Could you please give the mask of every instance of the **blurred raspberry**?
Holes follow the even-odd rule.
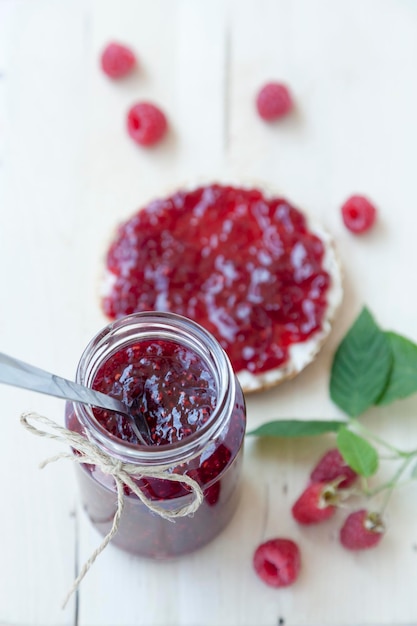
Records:
[[[290,112],[293,108],[293,101],[290,93],[287,87],[280,83],[272,82],[265,85],[259,92],[256,101],[257,110],[261,118],[265,120],[270,121],[281,118]]]
[[[377,211],[374,205],[365,197],[358,195],[353,195],[343,205],[341,210],[342,214],[342,218],[345,225],[350,231],[356,234],[360,234],[370,230],[376,219]]]
[[[253,560],[254,568],[261,579],[267,584],[273,587],[281,587],[288,586],[294,583],[298,577],[301,565],[301,558],[299,549],[296,543],[288,539],[277,538],[268,541],[262,544],[256,549]]]
[[[336,511],[334,504],[337,500],[337,490],[331,484],[325,483],[313,483],[306,488],[292,507],[292,515],[300,524],[311,524],[320,522],[329,519]]]
[[[167,131],[167,121],[163,112],[156,106],[148,102],[142,102],[134,105],[129,109],[127,120],[127,129],[130,136],[135,142],[143,146],[150,146],[160,141]]]
[[[108,44],[103,51],[101,57],[101,66],[104,73],[112,79],[118,79],[124,77],[132,70],[136,63],[136,59],[134,53],[127,47],[121,44],[113,42]]]
[[[350,550],[361,550],[376,546],[382,539],[385,529],[381,516],[377,513],[368,512],[367,510],[363,509],[352,513],[347,517],[340,531],[340,541],[343,546]]]
[[[330,482],[342,478],[344,479],[338,483],[338,488],[346,488],[352,485],[357,480],[357,475],[355,471],[347,465],[342,456],[337,448],[334,448],[325,453],[323,457],[319,461],[310,474],[310,478],[313,483],[322,482]]]

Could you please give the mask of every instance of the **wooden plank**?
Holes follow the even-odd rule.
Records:
[[[117,222],[129,215],[144,202],[182,183],[219,175],[224,164],[225,65],[226,45],[224,6],[222,2],[196,3],[188,0],[172,3],[159,0],[151,3],[125,0],[117,4],[98,0],[94,5],[90,67],[89,154],[89,230],[95,233],[95,241],[92,245],[98,259]],[[99,558],[83,583],[80,591],[79,624],[117,624],[121,626],[134,624],[202,623],[208,618],[207,598],[201,605],[202,598],[187,600],[190,582],[200,575],[200,555],[165,564],[142,561],[111,548]],[[132,143],[124,129],[125,114],[131,103],[141,99],[154,101],[164,108],[170,123],[170,135],[164,143],[152,150],[144,150]],[[136,52],[140,63],[139,71],[123,84],[110,83],[97,69],[97,59],[104,45],[111,39],[118,39],[132,46]],[[80,562],[84,561],[99,542],[99,537],[82,515],[80,527]],[[206,583],[217,597],[222,583],[226,584],[225,576],[218,577],[216,565],[216,577]],[[215,561],[215,556],[206,551],[207,556]],[[118,573],[109,577],[109,571]]]
[[[80,312],[77,306],[77,282],[82,269],[75,260],[80,253],[79,225],[82,219],[80,199],[81,178],[78,164],[82,153],[80,142],[82,134],[84,6],[82,2],[63,3],[43,2],[0,2],[0,29],[1,48],[2,132],[1,227],[0,232],[2,304],[0,313],[1,347],[3,351],[65,376],[73,376],[82,344],[80,337]],[[57,447],[25,433],[19,423],[19,413],[32,408],[63,423],[64,403],[27,392],[2,387],[2,488],[3,510],[0,519],[0,537],[2,560],[0,576],[0,623],[51,626],[74,624],[76,608],[74,598],[65,612],[61,610],[61,601],[74,576],[76,531],[74,514],[75,488],[71,466],[59,465],[38,472],[39,461],[60,451]]]
[[[327,394],[329,370],[333,350],[363,304],[369,305],[381,323],[417,338],[414,316],[415,296],[404,296],[404,281],[412,281],[417,259],[413,243],[416,217],[409,210],[417,201],[412,165],[417,136],[413,119],[417,101],[417,83],[411,64],[417,53],[417,7],[393,2],[338,3],[320,0],[313,2],[234,2],[231,56],[231,136],[230,157],[236,170],[264,181],[323,222],[335,236],[345,273],[345,303],[332,337],[312,367],[280,389],[248,401],[250,419],[257,423],[278,416],[331,416],[337,414]],[[287,622],[299,624],[383,624],[416,623],[417,603],[409,585],[415,566],[415,488],[408,493],[398,493],[390,508],[389,533],[377,551],[349,555],[338,546],[337,533],[344,516],[341,512],[337,523],[299,531],[290,520],[289,507],[305,484],[310,465],[324,444],[317,441],[260,448],[259,462],[247,454],[246,461],[256,476],[267,477],[264,454],[288,455],[286,464],[270,464],[270,519],[264,536],[289,532],[298,540],[304,555],[304,569],[298,585],[280,595],[257,587],[253,601],[258,606],[257,624],[273,623],[274,606],[283,601],[281,615]],[[254,98],[261,84],[273,79],[287,82],[293,91],[298,108],[293,116],[273,125],[264,124],[254,113]],[[356,239],[345,230],[340,219],[340,204],[352,193],[368,194],[380,207],[380,224],[369,237]],[[390,441],[407,448],[411,432],[415,433],[416,398],[394,408],[402,420],[393,424],[392,408],[374,410],[373,426]],[[272,476],[281,470],[288,472],[288,496],[284,498],[272,486]]]

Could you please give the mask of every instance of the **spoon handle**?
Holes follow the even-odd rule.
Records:
[[[0,383],[4,383],[10,385],[61,398],[120,412],[121,413],[126,413],[126,407],[118,400],[112,397],[102,393],[55,375],[36,367],[2,353],[0,353]]]

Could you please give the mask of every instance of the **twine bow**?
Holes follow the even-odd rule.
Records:
[[[96,466],[104,473],[112,476],[115,480],[117,495],[117,508],[114,515],[111,529],[83,566],[79,574],[74,581],[63,602],[63,609],[78,586],[98,556],[106,547],[117,532],[124,505],[124,494],[123,485],[129,487],[142,503],[152,511],[163,518],[172,522],[178,517],[183,517],[193,514],[199,507],[203,500],[203,493],[197,482],[185,474],[169,473],[170,465],[162,465],[155,469],[131,463],[126,463],[111,456],[85,437],[58,424],[48,418],[33,412],[26,412],[21,415],[20,420],[23,426],[32,434],[65,443],[80,453],[80,456],[64,452],[47,459],[40,464],[41,469],[50,463],[64,458],[80,464],[91,464]],[[190,503],[172,510],[165,509],[146,497],[132,477],[139,478],[157,478],[182,483],[190,487],[194,497]],[[33,424],[45,424],[47,430]]]

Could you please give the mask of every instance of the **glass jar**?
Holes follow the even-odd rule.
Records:
[[[237,508],[246,417],[244,397],[226,354],[213,336],[193,321],[175,314],[155,312],[133,314],[108,325],[92,339],[82,355],[76,374],[76,382],[115,395],[115,390],[136,394],[139,388],[143,408],[159,420],[157,429],[151,429],[156,445],[145,445],[134,441],[117,415],[76,403],[66,403],[66,427],[82,434],[113,458],[123,462],[148,467],[152,472],[167,466],[169,472],[187,475],[196,481],[203,491],[203,501],[193,516],[175,518],[174,523],[153,512],[125,485],[124,490],[124,509],[113,544],[132,553],[153,558],[169,558],[195,550],[213,539],[228,523]],[[95,465],[76,464],[83,505],[92,523],[103,536],[110,530],[117,507],[115,479]],[[195,496],[184,483],[143,476],[134,479],[144,495],[159,506],[172,510],[186,505]],[[112,387],[103,388],[103,383],[113,376]]]

